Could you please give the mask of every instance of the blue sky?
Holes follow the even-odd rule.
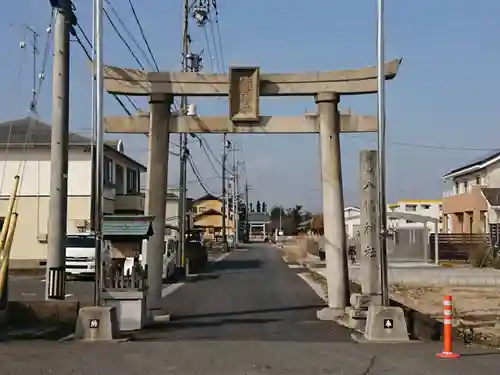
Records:
[[[495,140],[500,136],[498,125],[498,94],[495,90],[500,82],[500,56],[498,48],[500,2],[491,1],[474,2],[469,0],[418,1],[386,0],[386,59],[402,56],[404,60],[399,76],[387,84],[388,159],[387,176],[388,200],[439,198],[443,189],[442,174],[499,146]],[[376,0],[361,0],[255,1],[218,0],[224,60],[226,65],[259,65],[264,72],[291,72],[363,67],[375,63]],[[300,203],[314,212],[321,208],[318,139],[315,135],[265,136],[254,135],[236,137],[241,150],[238,157],[246,160],[246,177],[252,188],[251,199],[289,206]],[[41,48],[50,17],[49,1],[21,0],[7,3],[0,15],[0,43],[4,47],[0,64],[5,75],[1,86],[0,121],[26,116],[31,92],[32,66],[30,50],[19,50],[19,43],[26,35],[21,26],[25,21],[42,35]],[[175,70],[179,68],[182,0],[134,0],[136,8],[155,56],[162,70]],[[72,51],[71,124],[72,130],[85,134],[90,132],[90,76],[85,57],[75,42]],[[375,148],[375,135],[342,135],[345,204],[358,204],[358,168],[359,150]],[[268,115],[297,115],[314,108],[313,98],[262,99],[262,113]],[[135,61],[107,23],[105,29],[105,63],[137,68]],[[220,193],[220,181],[197,145],[192,144],[192,154],[211,191]],[[342,98],[340,106],[361,114],[376,114],[376,96]],[[200,115],[226,115],[228,106],[225,100],[207,99],[197,102]],[[145,162],[146,138],[142,136],[123,136],[126,151]],[[91,1],[75,0],[79,23],[90,37],[91,31]],[[51,76],[49,67],[40,100],[39,111],[42,119],[49,121]],[[110,0],[130,29],[137,32],[128,3],[124,0]],[[205,71],[211,71],[204,34],[193,25],[193,51],[205,49]],[[170,185],[176,185],[178,178],[178,159],[172,156],[170,160]],[[221,153],[221,137],[205,136],[215,153]],[[106,100],[106,114],[123,114],[122,110],[111,100]],[[195,182],[188,188],[191,196],[198,196],[203,191]]]

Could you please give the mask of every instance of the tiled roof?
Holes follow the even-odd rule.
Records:
[[[46,123],[30,117],[0,123],[0,145],[22,145],[26,144],[37,145],[50,145],[51,141],[51,133],[52,129],[50,125]],[[69,133],[69,145],[86,145],[90,144],[91,140],[87,138],[74,133]]]

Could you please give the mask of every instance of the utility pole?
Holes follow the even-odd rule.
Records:
[[[249,219],[249,187],[247,179],[245,182],[245,231],[245,235],[246,237],[244,241],[249,242],[250,235],[249,230],[250,230]]]
[[[237,170],[236,153],[237,149],[234,147],[231,148],[232,154],[232,176],[231,181],[232,179],[232,202],[233,218],[234,232],[235,230],[234,236],[233,247],[236,248],[238,240],[238,213],[237,209],[238,205],[237,206],[238,199],[237,176]]]
[[[103,106],[104,102],[103,49],[103,0],[95,0],[93,23],[94,32],[93,49],[93,53],[95,74],[94,101],[93,108],[95,112],[92,119],[95,119],[95,175],[95,208],[94,212],[95,216],[95,226],[94,230],[95,240],[95,265],[96,263],[94,290],[94,306],[99,306],[101,301],[102,280],[103,270],[103,259],[102,254],[104,249],[102,228],[103,218],[104,173],[104,110]]]
[[[239,188],[239,181],[238,164],[237,164],[234,171],[235,180],[234,184],[235,194],[234,198],[235,206],[235,217],[234,221],[235,225],[235,241],[234,245],[235,249],[239,243],[240,220],[239,211],[240,213],[239,204],[240,197]]]
[[[67,225],[68,163],[69,104],[70,36],[70,30],[75,19],[69,0],[51,0],[50,2],[55,12],[54,37],[53,82],[51,154],[50,198],[48,228],[48,239],[45,300],[65,300],[65,262],[66,258],[65,249]]]
[[[180,153],[180,171],[179,182],[180,180],[179,195],[178,213],[179,219],[179,232],[181,260],[181,268],[189,269],[185,265],[185,251],[186,233],[187,179],[187,158],[188,154],[187,145],[187,134],[181,133],[180,136],[180,144],[181,148]],[[181,63],[183,72],[188,71],[188,63],[187,58],[189,51],[189,0],[184,0],[183,20],[182,43],[182,58]],[[186,115],[187,107],[187,96],[181,96],[180,115]]]
[[[223,248],[224,252],[228,252],[227,244],[226,221],[226,204],[227,200],[226,193],[227,195],[226,186],[226,169],[227,151],[230,146],[230,143],[227,139],[227,133],[224,133],[223,138],[223,145],[222,168],[222,232]]]

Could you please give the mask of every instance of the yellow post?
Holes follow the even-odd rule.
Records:
[[[7,234],[10,228],[10,223],[13,210],[19,186],[20,176],[16,175],[14,178],[14,186],[13,190],[9,199],[7,211],[3,225],[0,235],[0,254],[1,254],[6,244]]]
[[[6,238],[5,247],[0,258],[1,265],[0,272],[0,292],[2,292],[5,281],[8,276],[8,267],[10,255],[11,248],[12,246],[18,218],[18,213],[12,213],[12,220],[11,220]]]

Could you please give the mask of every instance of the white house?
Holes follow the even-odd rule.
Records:
[[[344,209],[345,226],[347,235],[350,238],[354,238],[356,234],[356,233],[359,229],[360,223],[360,209],[357,207],[349,206]]]
[[[20,175],[21,179],[16,210],[19,214],[18,223],[11,253],[10,267],[15,268],[37,268],[46,264],[47,246],[47,226],[49,211],[50,187],[50,158],[51,126],[32,118],[16,120],[0,123],[0,188],[0,215],[5,215],[15,176]],[[103,210],[105,214],[142,214],[144,210],[144,195],[140,193],[140,173],[146,171],[146,167],[125,154],[121,142],[105,145],[104,177],[105,181]],[[70,132],[68,145],[69,151],[68,184],[68,213],[67,230],[69,234],[88,231],[91,206],[91,194],[92,164],[89,139]]]
[[[440,200],[399,200],[398,202],[387,206],[387,212],[392,212],[407,213],[420,216],[423,218],[427,217],[433,219],[433,221],[428,221],[426,224],[431,233],[435,233],[435,220],[440,220],[442,215],[442,204]],[[413,220],[404,218],[389,218],[388,223],[389,228],[422,228],[424,223]],[[442,223],[440,221],[439,226],[439,231],[442,232]]]
[[[399,228],[422,228],[424,220],[431,233],[435,232],[436,224],[436,220],[440,220],[441,216],[441,202],[438,200],[401,200],[394,204],[387,205],[387,226],[392,229]],[[348,207],[344,209],[346,233],[349,238],[355,238],[356,234],[360,227],[360,210],[356,207]]]

